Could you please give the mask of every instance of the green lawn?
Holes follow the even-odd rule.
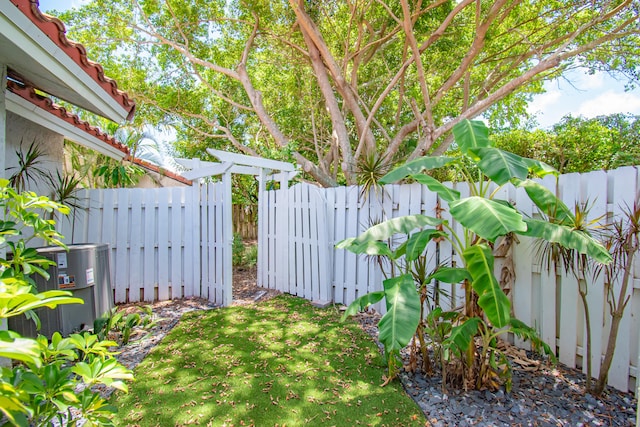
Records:
[[[280,296],[253,306],[241,306],[186,314],[178,324],[135,370],[136,381],[131,385],[129,394],[117,394],[112,400],[119,409],[117,425],[164,426],[188,425],[217,426],[292,426],[309,425],[344,426],[361,425],[384,426],[425,426],[424,416],[412,399],[406,395],[398,381],[380,388],[385,368],[374,341],[353,322],[339,323],[339,314],[334,308],[314,309],[307,301],[289,296]]]

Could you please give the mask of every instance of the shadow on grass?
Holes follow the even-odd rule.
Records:
[[[352,322],[339,323],[339,313],[334,309],[314,309],[307,301],[289,296],[280,296],[255,306],[233,307],[186,314],[179,323],[135,370],[136,381],[131,385],[129,394],[118,394],[111,401],[119,408],[117,425],[164,426],[188,425],[217,426],[288,426],[311,425],[343,426],[364,425],[387,426],[420,426],[425,424],[423,413],[397,382],[380,388],[385,369],[383,360],[371,338]]]

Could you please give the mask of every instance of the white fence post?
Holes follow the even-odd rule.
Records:
[[[233,243],[232,200],[232,187],[231,178],[232,176],[230,172],[223,173],[222,181],[223,185],[221,202],[223,229],[222,235],[224,248],[223,251],[223,282],[222,305],[229,306],[232,301],[233,266],[232,261]]]

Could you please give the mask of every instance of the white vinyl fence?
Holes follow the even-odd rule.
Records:
[[[269,191],[260,195],[261,210],[259,244],[259,284],[313,300],[321,300],[347,304],[365,293],[382,289],[383,270],[365,257],[334,248],[336,243],[346,238],[357,236],[371,225],[386,219],[412,214],[436,215],[437,211],[457,229],[461,229],[448,215],[446,202],[438,200],[437,195],[419,184],[385,186],[383,192],[362,197],[360,187],[319,188],[305,184],[299,184],[289,189]],[[582,365],[585,336],[584,316],[576,280],[560,271],[548,272],[537,262],[531,240],[518,236],[520,242],[513,250],[515,277],[511,293],[515,315],[528,324],[537,328],[546,342],[556,344],[560,362],[572,367]],[[599,171],[583,174],[568,174],[560,177],[557,187],[558,195],[571,208],[575,202],[592,204],[590,218],[604,217],[610,219],[618,215],[625,206],[631,206],[639,190],[637,168],[625,167],[609,172]],[[640,323],[640,260],[634,265],[633,286],[629,294],[631,299],[621,324],[613,363],[609,375],[609,384],[622,391],[633,390],[637,369]],[[590,283],[588,295],[592,328],[594,376],[598,374],[599,360],[606,344],[608,327],[610,323],[603,279]],[[507,186],[495,197],[512,202],[524,213],[533,216],[537,211],[523,191]],[[448,242],[428,246],[429,270],[439,263],[460,263]],[[443,307],[459,306],[464,295],[460,286],[442,285],[452,300],[441,299]],[[550,176],[541,183],[556,192],[556,179]],[[456,189],[464,196],[468,194],[467,184],[455,184]],[[497,278],[501,277],[501,261],[496,260]]]
[[[67,218],[59,219],[58,226],[65,238],[65,243],[106,243],[110,245],[110,269],[112,286],[115,291],[115,303],[149,301],[188,297],[202,297],[218,304],[224,304],[231,297],[224,294],[225,274],[232,274],[225,270],[224,247],[231,244],[232,236],[225,236],[226,210],[222,201],[224,190],[222,183],[180,188],[83,190],[78,194],[84,209],[77,209]]]

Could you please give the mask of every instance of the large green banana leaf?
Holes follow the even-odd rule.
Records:
[[[415,333],[420,320],[420,300],[411,273],[388,279],[383,282],[384,289],[387,307],[387,312],[381,319],[378,325],[379,329],[379,338],[385,347],[387,354],[392,351],[404,348],[409,342]]]
[[[527,163],[530,172],[534,173],[537,176],[541,178],[545,177],[547,175],[553,175],[557,177],[560,172],[553,167],[544,162],[534,159],[523,157],[524,162]]]
[[[473,288],[478,295],[478,304],[482,309],[493,326],[497,328],[501,328],[507,325],[510,319],[510,302],[508,298],[502,290],[494,275],[494,258],[488,245],[484,244],[479,244],[468,247],[463,253],[463,257],[467,268],[472,278],[472,284]]]
[[[509,182],[513,178],[526,179],[529,173],[528,165],[521,156],[493,147],[482,147],[478,148],[469,149],[469,154],[476,157],[478,161],[477,165],[483,172],[489,178],[499,185],[503,185]]]
[[[455,201],[449,203],[451,216],[461,224],[479,236],[489,241],[493,241],[498,237],[513,231],[526,231],[527,226],[523,220],[521,214],[510,206],[477,196],[473,196],[467,198]]]
[[[444,220],[423,215],[417,214],[390,219],[371,227],[357,237],[356,242],[363,242],[369,240],[386,240],[397,234],[408,234],[415,229],[427,226],[436,226],[442,224]],[[342,246],[342,241],[337,244]]]
[[[344,321],[348,317],[356,314],[364,309],[370,305],[377,303],[383,299],[385,295],[384,291],[376,291],[374,292],[368,293],[358,298],[351,303],[341,317],[341,321]]]
[[[435,192],[443,199],[449,202],[460,198],[460,193],[444,185],[440,182],[434,178],[428,175],[421,174],[419,175],[411,175],[415,180],[420,183],[427,186],[431,191]]]
[[[476,317],[465,320],[465,322],[452,328],[450,335],[443,341],[443,347],[453,350],[456,354],[461,355],[467,350],[472,340],[478,331],[478,329],[481,319]],[[451,358],[446,356],[448,360]]]
[[[488,138],[489,130],[485,124],[481,121],[471,121],[465,119],[453,127],[453,132],[455,140],[463,154],[467,154],[469,149],[494,146]]]
[[[541,184],[531,180],[513,180],[514,184],[519,187],[524,188],[527,194],[537,207],[550,218],[558,222],[569,226],[575,224],[575,219],[574,215],[568,207],[552,192]]]
[[[357,241],[356,238],[348,238],[336,244],[336,248],[341,249],[345,249],[356,254],[362,254],[380,256],[387,256],[394,259],[394,252],[392,252],[386,243],[376,240]]]
[[[398,248],[395,254],[400,254],[404,252],[407,261],[414,261],[422,254],[429,242],[434,238],[447,236],[444,232],[433,229],[425,229],[427,230],[422,230],[411,235],[407,241],[402,244],[406,247],[404,249]]]
[[[533,219],[526,219],[525,221],[528,227],[526,231],[517,233],[527,236],[544,239],[550,242],[559,244],[566,248],[574,249],[583,254],[585,254],[597,261],[604,264],[608,264],[612,259],[610,254],[603,246],[590,236],[583,232],[574,230],[567,226],[551,223],[545,221]]]
[[[382,184],[388,184],[402,180],[408,176],[422,173],[425,170],[433,170],[444,166],[454,161],[456,159],[442,156],[434,157],[425,156],[411,161],[395,169],[388,173],[378,181]]]

